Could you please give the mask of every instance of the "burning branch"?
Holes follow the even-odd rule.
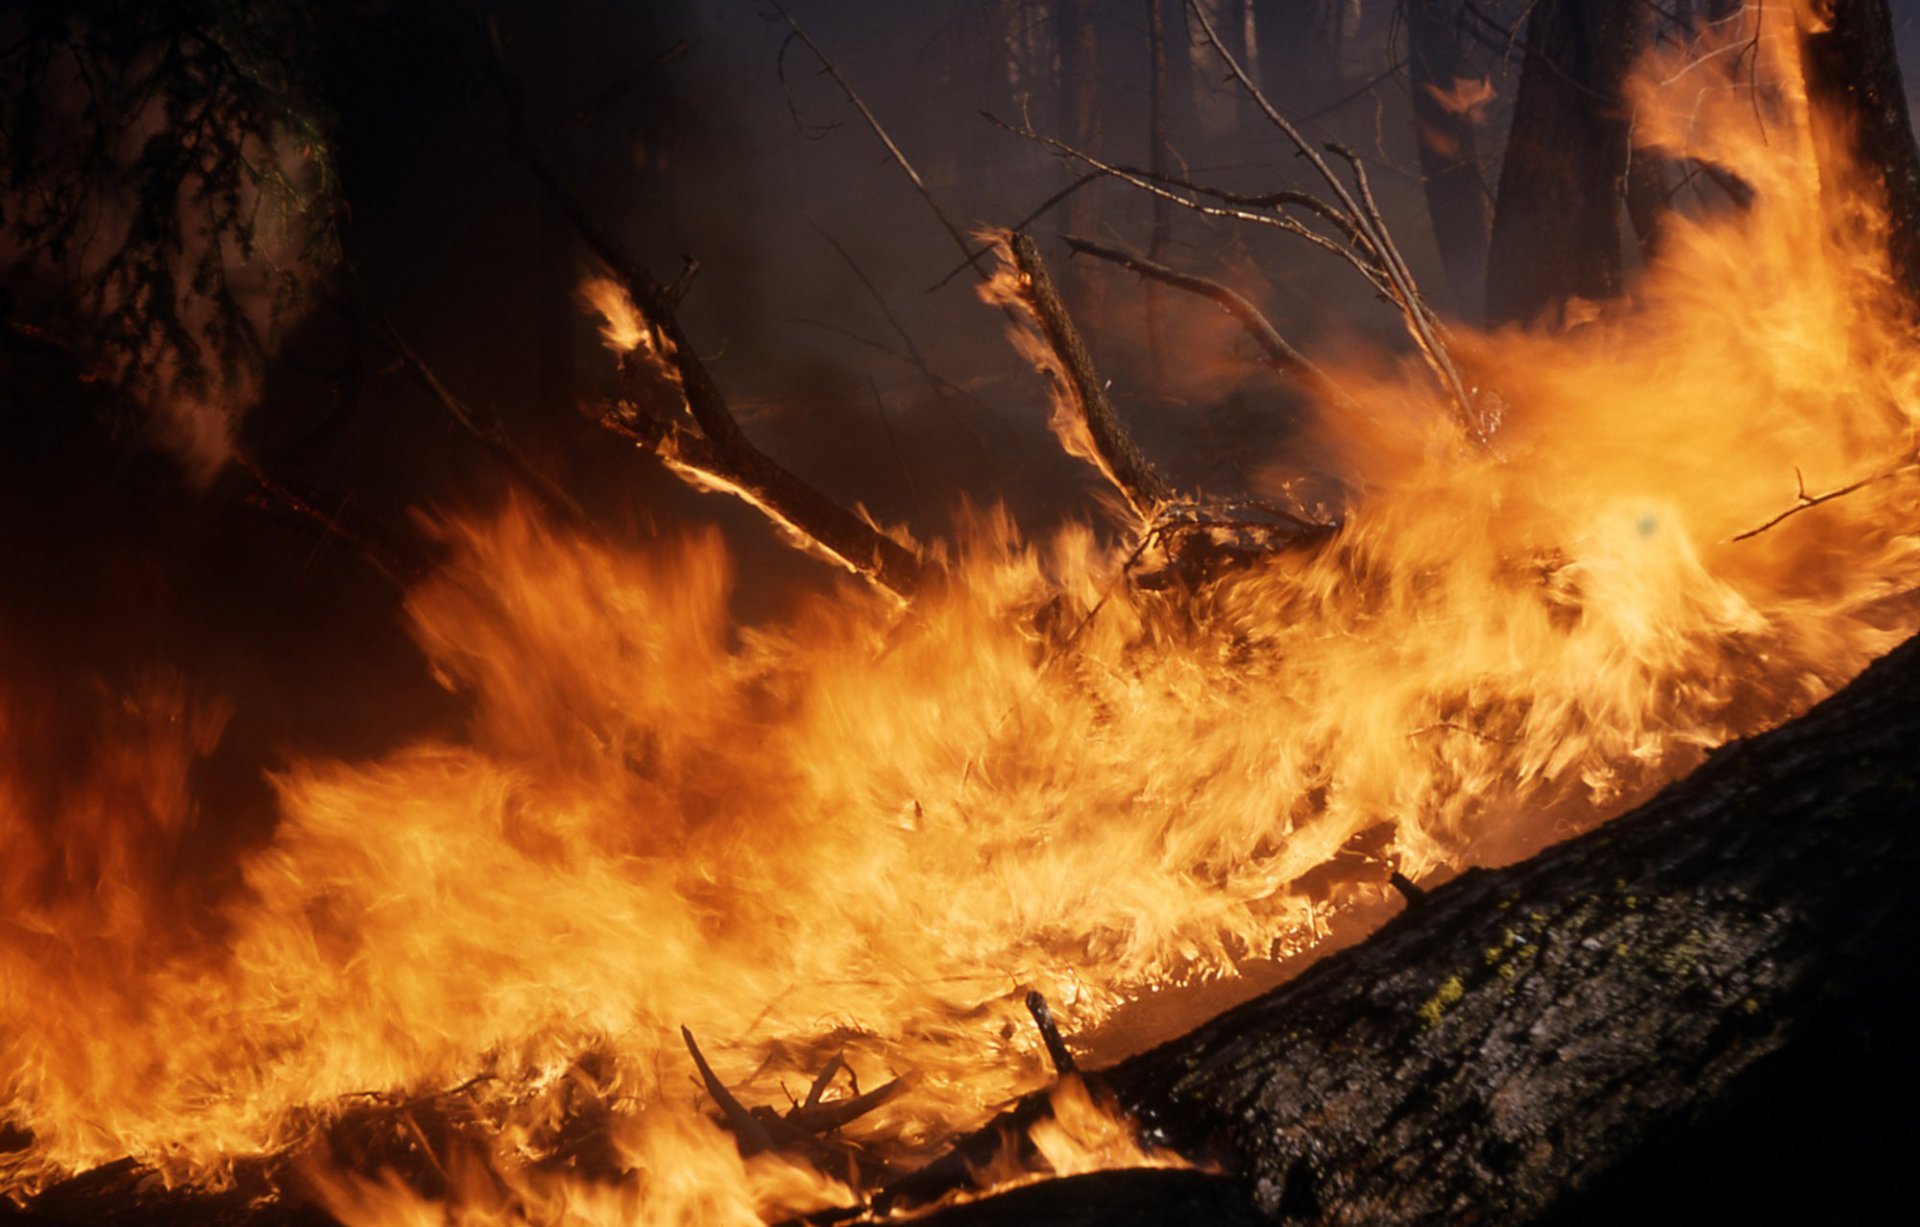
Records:
[[[1226,285],[1198,275],[1178,271],[1131,250],[1075,236],[1064,236],[1064,240],[1074,252],[1109,261],[1140,275],[1214,301],[1237,320],[1260,349],[1271,369],[1297,380],[1321,397],[1351,407],[1352,402],[1316,365],[1287,342],[1255,304]]]
[[[1037,990],[1031,990],[1026,994],[1025,1003],[1039,1030],[1056,1073],[1063,1078],[1077,1073],[1076,1062],[1066,1044],[1044,996]]]
[[[517,90],[504,70],[504,55],[495,28],[489,23],[496,68],[525,160],[538,181],[596,258],[609,270],[646,326],[647,367],[675,392],[676,409],[660,419],[623,405],[605,418],[607,423],[655,452],[679,475],[698,488],[732,493],[762,511],[790,541],[863,577],[904,599],[912,596],[923,575],[920,555],[844,507],[758,449],[740,427],[725,396],[683,330],[674,309],[686,279],[672,287],[663,286],[627,248],[593,216],[566,181],[527,122]]]
[[[1822,494],[1811,496],[1807,493],[1803,472],[1796,466],[1795,471],[1797,495],[1795,504],[1755,527],[1731,537],[1730,542],[1740,542],[1759,536],[1792,517],[1855,492],[1868,486],[1920,468],[1920,461],[1910,457],[1889,468]]]
[[[1005,245],[1014,275],[1009,280],[1009,294],[1028,313],[1058,364],[1054,375],[1065,385],[1058,389],[1064,403],[1072,406],[1078,421],[1056,423],[1069,450],[1092,462],[1117,489],[1145,527],[1174,499],[1172,490],[1133,441],[1116,414],[1079,333],[1053,285],[1036,244],[1026,234],[1008,234]]]
[[[1247,560],[1329,536],[1339,524],[1315,521],[1288,509],[1249,500],[1203,501],[1176,493],[1138,448],[1115,411],[1089,353],[1051,281],[1038,248],[1030,236],[1014,232],[1003,239],[1005,268],[992,287],[1030,321],[1037,344],[1045,349],[1041,363],[1056,383],[1055,431],[1069,452],[1089,461],[1107,478],[1137,517],[1139,538],[1121,571],[1128,572],[1149,546],[1160,545],[1179,572],[1189,579],[1204,579],[1226,560]],[[1165,580],[1145,586],[1165,587]]]

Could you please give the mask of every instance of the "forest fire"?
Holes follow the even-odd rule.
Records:
[[[1034,534],[989,502],[937,546],[894,535],[928,577],[903,593],[884,567],[787,519],[752,476],[729,475],[656,312],[612,275],[582,284],[626,396],[669,400],[667,428],[628,406],[627,431],[701,489],[746,499],[851,574],[748,625],[731,604],[739,557],[717,530],[684,529],[639,546],[559,519],[532,497],[431,517],[440,561],[404,594],[407,631],[443,685],[467,703],[464,730],[361,759],[299,757],[271,776],[273,820],[214,916],[182,926],[174,876],[196,837],[194,774],[233,718],[218,690],[158,668],[136,689],[101,695],[86,787],[42,785],[33,711],[0,687],[0,1119],[19,1139],[0,1154],[0,1192],[23,1202],[73,1176],[129,1156],[161,1187],[298,1198],[343,1223],[762,1223],[836,1212],[907,1215],[1047,1176],[1216,1162],[1174,1150],[1054,1052],[1029,1012],[1036,992],[1071,1041],[1162,992],[1315,954],[1339,917],[1398,899],[1390,880],[1434,884],[1590,829],[1700,765],[1709,750],[1802,714],[1917,629],[1920,353],[1892,286],[1871,175],[1842,193],[1801,79],[1795,27],[1760,19],[1642,59],[1631,81],[1636,148],[1738,178],[1748,204],[1668,216],[1628,299],[1570,305],[1564,328],[1479,330],[1454,322],[1432,343],[1457,370],[1471,403],[1457,406],[1429,357],[1367,353],[1324,364],[1312,433],[1337,463],[1342,499],[1299,499],[1301,473],[1276,456],[1255,495],[1320,528],[1198,571],[1165,530],[1167,509],[1208,524],[1199,496],[1138,501],[1109,463],[1003,232],[988,300],[1053,386],[1055,433],[1116,488],[1110,521]],[[1000,1150],[926,1201],[872,1199],[1023,1096],[1051,1088],[1046,1110],[998,1127]],[[1494,86],[1462,77],[1458,105],[1480,117]]]

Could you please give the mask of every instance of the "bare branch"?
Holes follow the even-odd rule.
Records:
[[[1729,539],[1731,543],[1744,541],[1760,535],[1796,515],[1851,494],[1870,485],[1920,469],[1920,460],[1909,458],[1894,466],[1817,496],[1808,496],[1801,471],[1796,468],[1797,499],[1794,505],[1755,527],[1742,532]]]
[[[1167,267],[1133,251],[1074,236],[1063,236],[1063,240],[1074,252],[1106,260],[1149,278],[1212,300],[1237,319],[1265,356],[1266,363],[1273,369],[1297,380],[1317,394],[1351,409],[1354,402],[1331,381],[1319,367],[1288,343],[1252,301],[1220,282]]]
[[[820,47],[799,24],[788,9],[777,0],[769,0],[771,6],[792,30],[794,36],[812,53],[906,176],[970,264],[985,278],[988,274],[977,263],[986,252],[976,252],[962,231],[944,211],[920,174],[864,101]]]
[[[1012,125],[988,113],[985,118],[1004,130],[1052,149],[1060,155],[1079,162],[1148,194],[1203,215],[1272,227],[1304,239],[1350,264],[1381,294],[1393,298],[1396,290],[1380,268],[1355,249],[1344,246],[1284,215],[1249,211],[1238,207],[1208,205],[1159,185],[1144,175],[1100,160],[1061,141],[1025,127]]]
[[[991,465],[992,459],[984,439],[948,397],[946,390],[948,382],[935,373],[919,349],[911,334],[873,280],[845,246],[830,232],[816,223],[810,223],[817,234],[830,245],[866,291],[901,342],[906,360],[923,376],[936,400],[952,421],[966,433],[983,459]]]
[[[1363,251],[1378,262],[1419,349],[1453,403],[1455,415],[1470,438],[1485,448],[1488,443],[1487,431],[1464,384],[1445,349],[1442,328],[1427,307],[1376,206],[1359,159],[1341,146],[1331,149],[1348,160],[1354,172],[1357,193],[1349,190],[1317,148],[1271,103],[1221,39],[1198,0],[1185,0],[1186,9],[1245,93],[1272,124],[1282,132],[1333,191],[1335,199],[1365,239]]]
[[[447,416],[517,478],[554,517],[577,531],[598,532],[589,514],[558,484],[537,468],[513,443],[498,420],[473,408],[454,395],[416,352],[411,349],[390,322],[383,319],[376,324],[383,342],[396,353],[402,371],[446,412]]]

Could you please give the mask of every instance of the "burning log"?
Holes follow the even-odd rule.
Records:
[[[1277,1220],[1306,1223],[1525,1222],[1561,1204],[1603,1172],[1648,1152],[1716,1103],[1743,1102],[1779,1114],[1798,1105],[1766,1103],[1765,1084],[1802,1061],[1828,1062],[1835,1027],[1905,1045],[1887,968],[1902,967],[1920,932],[1910,881],[1920,868],[1920,839],[1910,818],[1920,787],[1920,640],[1879,661],[1849,687],[1798,721],[1716,752],[1703,767],[1632,813],[1511,868],[1470,872],[1435,890],[1364,944],[1328,958],[1298,979],[1178,1039],[1096,1075],[1157,1141],[1222,1162],[1258,1210]],[[1071,1215],[1035,1220],[1022,1193],[934,1216],[932,1222],[1086,1221]],[[1875,1085],[1911,1085],[1913,1059],[1899,1048]],[[1081,1183],[1117,1196],[1139,1176],[1112,1172]],[[1029,1120],[1038,1109],[1029,1097],[989,1129]],[[939,1192],[918,1180],[897,1190],[909,1201]]]

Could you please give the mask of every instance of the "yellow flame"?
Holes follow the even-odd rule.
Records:
[[[624,287],[607,276],[590,277],[581,284],[580,292],[583,302],[602,318],[601,335],[608,348],[619,354],[626,354],[647,343],[648,332],[641,316]]]

